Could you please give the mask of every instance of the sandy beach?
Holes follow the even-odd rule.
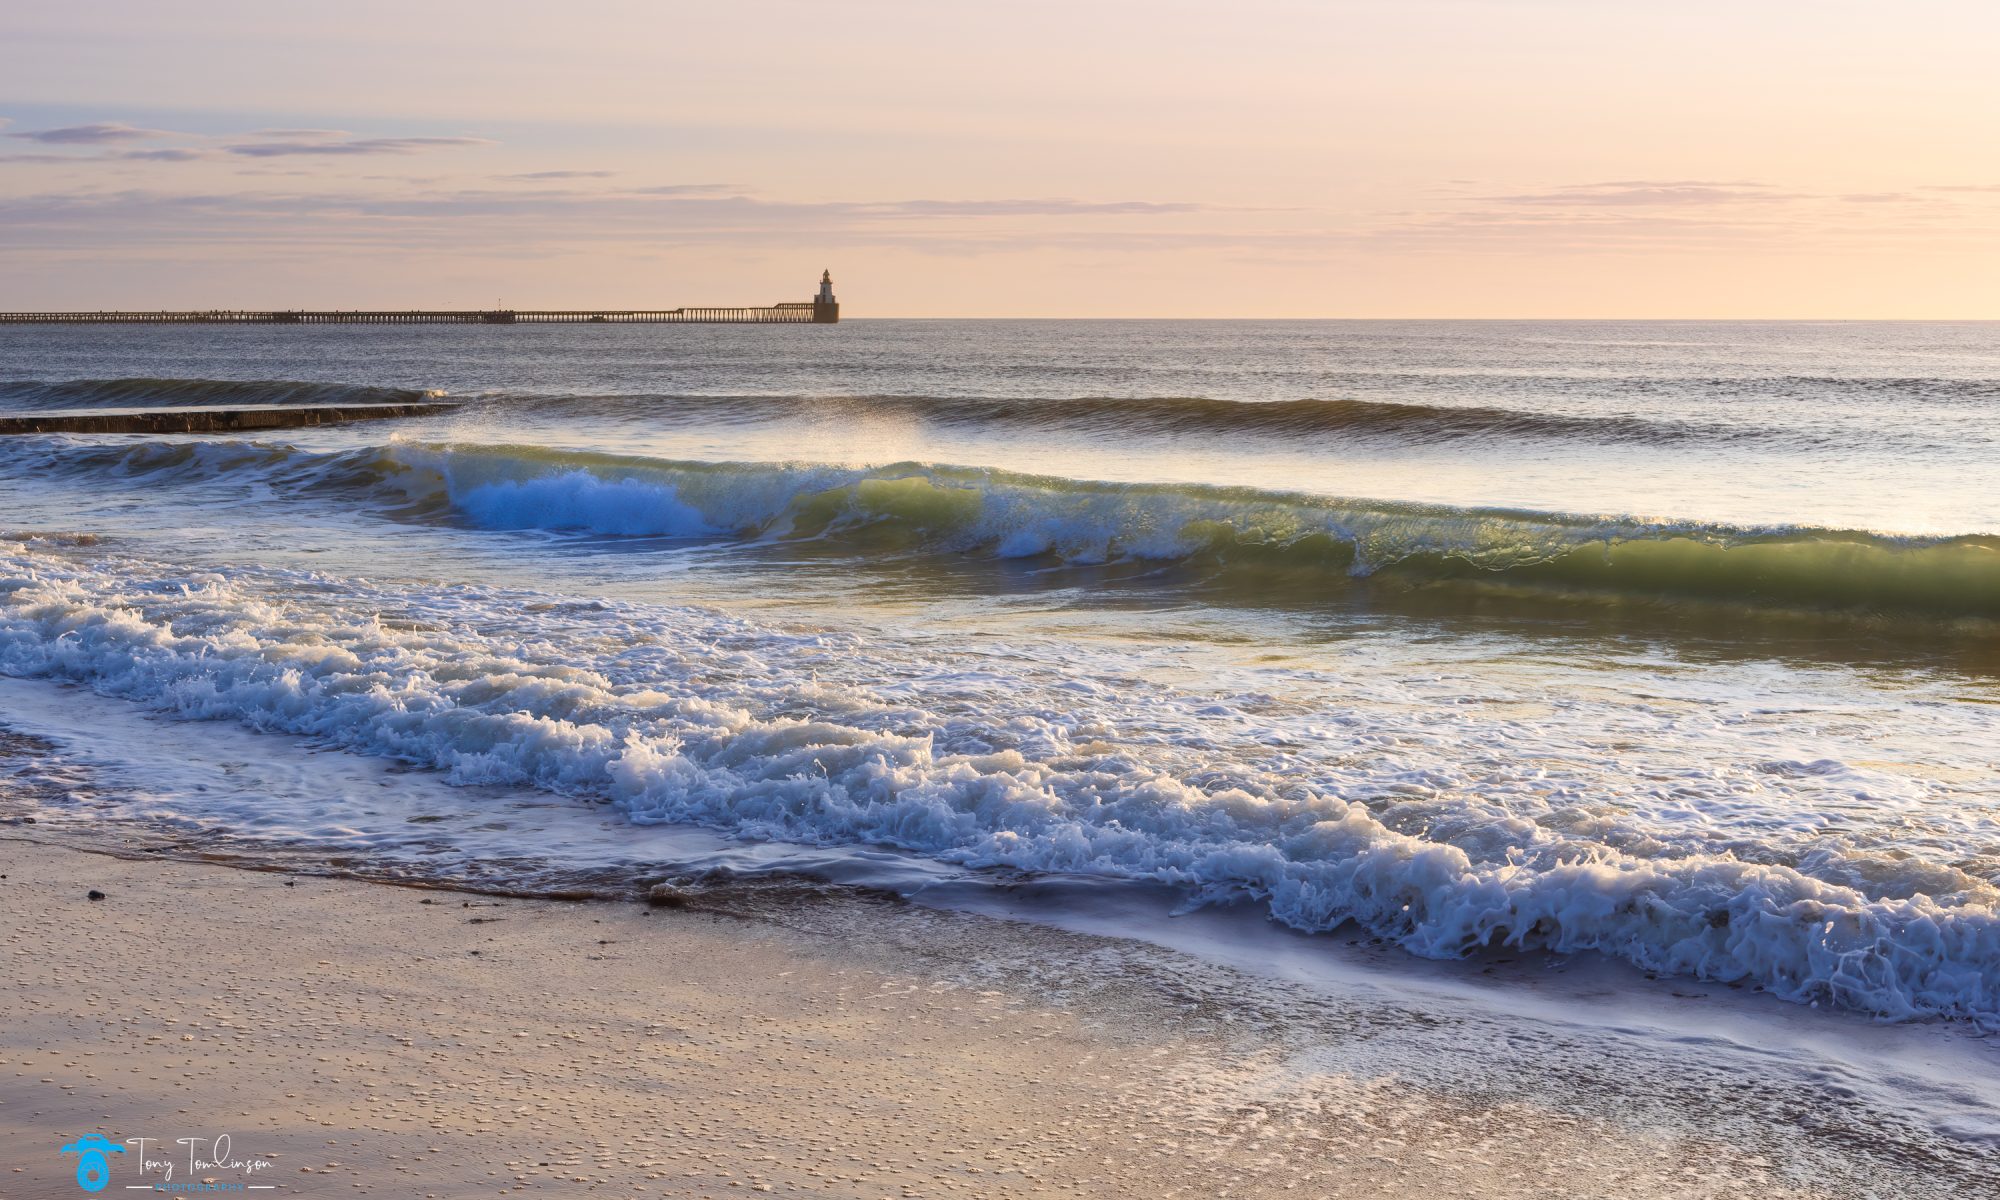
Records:
[[[1395,1039],[1341,1007],[1231,1012],[1226,975],[1165,951],[999,921],[840,897],[738,905],[738,911],[520,900],[91,852],[40,842],[18,823],[0,845],[0,908],[7,917],[5,1071],[0,1073],[0,1196],[74,1196],[72,1138],[153,1139],[145,1159],[174,1161],[173,1181],[261,1184],[277,1193],[451,1197],[518,1193],[694,1197],[766,1192],[836,1196],[1798,1196],[1947,1194],[1973,1168],[1885,1142],[1853,1163],[1825,1157],[1802,1129],[1786,1136],[1801,1155],[1789,1163],[1731,1141],[1735,1099],[1715,1093],[1711,1138],[1692,1138],[1651,1114],[1644,1083],[1594,1116],[1492,1095],[1480,1103],[1410,1085],[1387,1066],[1353,1072],[1355,1046]],[[231,1160],[269,1166],[188,1171],[185,1156],[227,1134]],[[110,1161],[112,1190],[167,1179],[129,1154]],[[1386,1028],[1409,1015],[1377,1012]],[[1464,1037],[1436,1029],[1442,1048]]]

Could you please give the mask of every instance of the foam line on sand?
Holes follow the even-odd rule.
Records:
[[[290,1193],[451,1197],[519,1192],[602,1195],[1059,1196],[1158,1195],[1809,1196],[1954,1194],[1976,1171],[1889,1136],[1831,1159],[1795,1130],[1759,1154],[1735,1101],[1718,1095],[1696,1129],[1660,1122],[1642,1088],[1595,1113],[1558,1110],[1527,1096],[1454,1096],[1354,1066],[1355,1052],[1417,1034],[1476,1054],[1474,1030],[1430,1029],[1391,1009],[1360,1013],[1322,1005],[1311,1024],[1287,1024],[1230,999],[1219,976],[1152,949],[907,906],[831,904],[733,916],[617,905],[519,901],[94,853],[21,840],[33,829],[15,825],[0,842],[9,1020],[0,1027],[0,1152],[9,1196],[73,1195],[72,1165],[56,1148],[78,1137],[232,1137],[235,1151],[275,1163],[262,1180]]]

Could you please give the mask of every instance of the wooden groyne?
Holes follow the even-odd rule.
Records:
[[[141,412],[67,413],[0,417],[0,434],[90,433],[95,434],[135,433],[140,434],[235,432],[308,427],[348,422],[429,416],[449,411],[457,405],[439,402],[393,404],[222,409],[191,409]]]

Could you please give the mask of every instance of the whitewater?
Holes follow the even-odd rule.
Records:
[[[2000,335],[1992,326],[858,322],[823,332],[516,330],[60,330],[0,346],[0,408],[27,412],[452,399],[455,412],[405,423],[246,438],[36,435],[0,442],[0,674],[86,689],[172,721],[214,721],[424,770],[464,789],[543,796],[641,828],[688,826],[741,843],[884,852],[1003,886],[1057,877],[1168,889],[1182,910],[1240,907],[1307,934],[1357,928],[1420,960],[1513,951],[1605,956],[1659,975],[1732,984],[1869,1020],[2000,1022],[2000,502],[1991,489]],[[165,802],[44,814],[52,821],[146,821],[264,842],[339,838],[309,798],[188,794]],[[370,840],[370,852],[448,873],[430,825],[423,844]],[[509,844],[503,872],[536,877],[537,845]],[[491,837],[461,842],[459,860],[497,853]]]

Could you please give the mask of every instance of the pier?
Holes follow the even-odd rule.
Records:
[[[669,309],[485,310],[253,310],[18,312],[0,312],[0,324],[287,325],[425,325],[448,324],[499,325],[532,324],[834,324],[840,319],[829,272],[823,274],[818,294],[811,301],[781,303],[767,307],[686,307]]]

